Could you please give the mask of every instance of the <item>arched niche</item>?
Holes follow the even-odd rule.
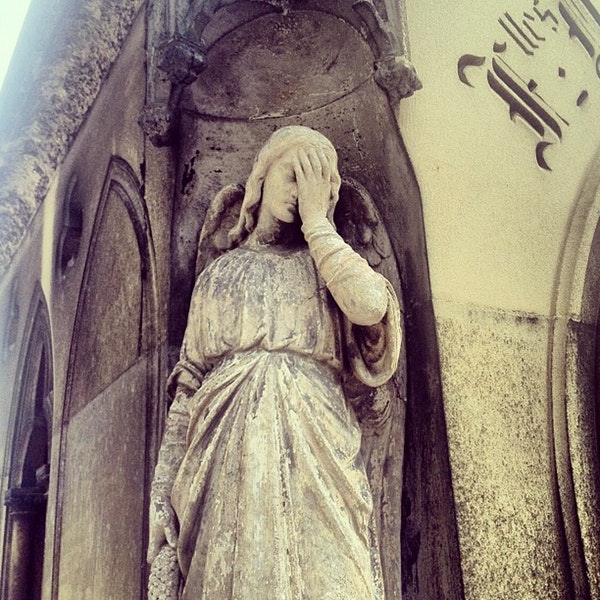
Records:
[[[565,544],[571,569],[575,598],[596,600],[600,599],[600,152],[592,164],[571,215],[558,273],[553,309],[554,323],[551,340],[551,414],[554,436],[552,442],[556,467],[557,495],[564,524]]]
[[[19,360],[17,385],[12,407],[5,470],[7,489],[4,496],[5,512],[2,576],[2,598],[13,600],[41,600],[42,588],[49,476],[50,472],[50,444],[52,424],[53,402],[52,395],[53,381],[52,343],[47,307],[41,288],[37,286],[35,290],[28,315],[21,355]]]
[[[62,422],[53,587],[54,598],[89,597],[89,589],[96,598],[138,598],[143,581],[146,491],[149,474],[149,452],[153,437],[154,410],[157,403],[157,375],[155,287],[155,268],[149,223],[142,195],[142,187],[131,167],[119,157],[112,157],[100,197],[89,244],[72,337]]]
[[[283,126],[299,124],[315,128],[328,137],[338,150],[341,176],[358,182],[372,197],[387,228],[400,273],[405,310],[408,393],[402,519],[402,579],[404,599],[461,598],[462,590],[460,565],[434,317],[432,307],[420,191],[411,163],[398,128],[393,103],[377,81],[375,37],[360,19],[351,2],[292,2],[288,11],[267,2],[229,2],[208,19],[201,13],[194,22],[202,32],[207,68],[179,95],[179,126],[175,136],[178,165],[173,212],[171,259],[171,295],[169,309],[169,343],[176,351],[183,336],[194,279],[199,235],[209,202],[221,188],[230,183],[243,183],[250,171],[254,155],[273,131]]]

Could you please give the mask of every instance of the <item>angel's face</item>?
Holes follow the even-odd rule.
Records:
[[[295,173],[292,163],[292,156],[284,157],[274,162],[269,168],[263,184],[262,199],[260,211],[266,213],[264,216],[272,218],[280,222],[288,223],[292,223],[298,220],[298,192]]]

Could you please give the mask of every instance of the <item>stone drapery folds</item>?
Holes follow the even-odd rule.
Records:
[[[290,126],[276,131],[258,154],[243,197],[235,186],[215,199],[200,242],[202,248],[221,238],[212,225],[232,222],[230,211],[235,213],[228,249],[220,250],[199,274],[192,298],[181,355],[170,380],[174,395],[152,487],[149,560],[152,564],[150,598],[175,598],[181,586],[181,598],[257,598],[265,595],[280,598],[380,599],[401,597],[396,585],[400,564],[389,565],[388,539],[399,539],[399,531],[382,531],[388,485],[382,468],[397,475],[389,449],[402,442],[403,432],[389,427],[392,413],[400,402],[394,383],[402,344],[402,325],[396,291],[378,270],[393,258],[383,250],[386,241],[363,236],[363,247],[379,248],[377,270],[337,233],[331,217],[341,191],[336,152],[326,137],[306,127]],[[357,229],[348,213],[373,213],[374,206],[351,206],[370,201],[353,190],[352,194],[341,193],[345,219],[339,230]],[[375,222],[369,228],[378,238]]]

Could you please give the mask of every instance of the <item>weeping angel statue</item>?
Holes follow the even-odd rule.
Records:
[[[340,227],[366,249],[366,260],[339,234],[333,218],[342,185],[335,148],[325,136],[308,127],[292,126],[277,130],[259,152],[245,186],[227,186],[214,198],[201,234],[197,277],[180,357],[169,382],[172,401],[152,485],[148,559],[151,564],[149,598],[159,600],[237,600],[278,599],[381,600],[391,598],[382,559],[382,528],[374,518],[374,502],[381,502],[382,481],[368,472],[363,448],[364,414],[375,429],[384,420],[393,394],[380,393],[397,370],[402,328],[398,301],[392,285],[372,264],[382,263],[367,257],[376,245],[372,202],[358,184],[346,186],[357,207],[348,211]]]

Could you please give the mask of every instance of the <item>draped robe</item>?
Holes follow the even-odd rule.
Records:
[[[359,363],[363,381],[371,366],[359,358],[346,356],[351,330],[320,277],[306,248],[279,252],[267,246],[263,249],[236,248],[219,257],[199,275],[194,291],[180,360],[171,380],[198,389],[184,409],[189,420],[185,453],[170,496],[179,522],[178,560],[185,582],[182,600],[274,599],[382,600],[384,596],[378,545],[372,522],[373,503],[361,453],[361,428],[343,393],[341,374]],[[391,310],[397,310],[395,297],[390,296]],[[391,340],[396,333],[391,329],[383,334]]]

